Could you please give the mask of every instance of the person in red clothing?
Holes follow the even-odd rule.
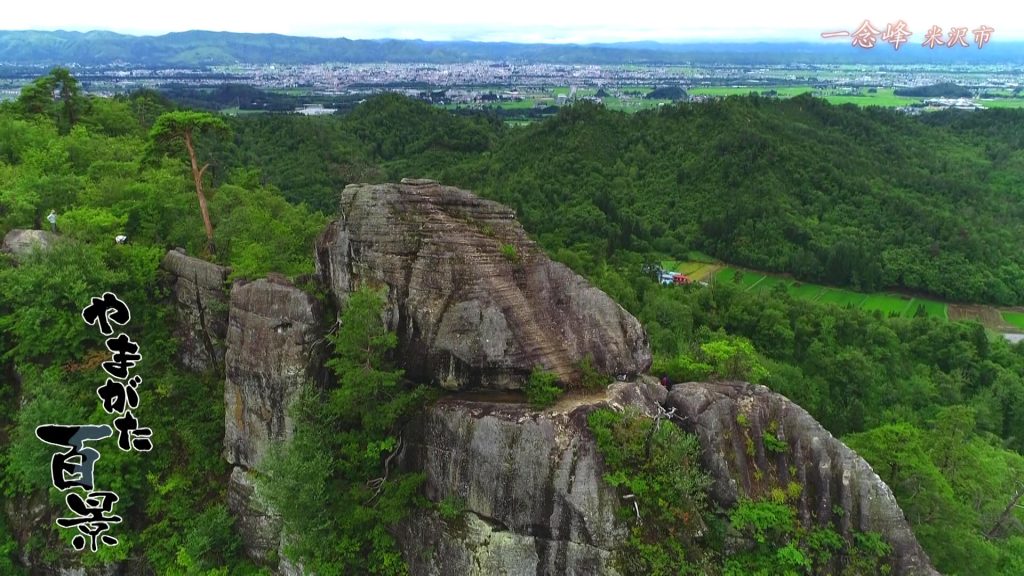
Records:
[[[669,377],[665,374],[664,373],[661,377],[660,381],[661,385],[667,389],[671,388],[671,383]]]

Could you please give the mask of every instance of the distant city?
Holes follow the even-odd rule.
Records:
[[[1024,44],[986,45],[985,50],[933,51],[918,46],[901,55],[883,49],[861,50],[849,46],[798,44],[659,45],[650,43],[580,46],[401,41],[353,41],[199,32],[143,37],[96,33],[0,32],[0,69],[0,99],[16,98],[22,86],[55,65],[67,65],[89,93],[110,96],[143,88],[192,90],[194,95],[224,85],[242,85],[295,99],[292,108],[307,114],[332,113],[339,98],[351,102],[382,91],[396,91],[447,107],[539,109],[581,99],[599,101],[607,106],[632,111],[680,100],[695,100],[754,92],[782,98],[808,92],[834,102],[899,107],[912,111],[942,107],[973,108],[1024,106],[1020,91],[1024,83]],[[228,113],[266,109],[263,99],[237,94],[234,102],[221,102]],[[900,91],[934,85],[950,85],[957,90],[916,95]],[[338,57],[352,61],[307,62]]]

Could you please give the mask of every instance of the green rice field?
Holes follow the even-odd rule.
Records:
[[[1004,311],[1002,315],[1004,321],[1020,329],[1024,330],[1024,313]]]
[[[920,98],[913,97],[895,96],[893,88],[881,88],[874,92],[862,89],[855,93],[833,90],[818,90],[811,86],[787,86],[781,87],[759,86],[749,87],[715,87],[695,88],[691,90],[691,94],[698,95],[727,96],[732,95],[746,95],[753,91],[763,94],[773,91],[778,97],[787,98],[806,93],[823,98],[834,104],[843,104],[850,103],[862,106],[880,106],[893,107],[904,106],[920,101]]]
[[[1005,99],[985,99],[978,101],[981,105],[987,108],[1024,108],[1024,98],[1007,98]]]
[[[891,293],[863,293],[850,290],[794,281],[788,278],[725,266],[718,269],[713,276],[715,282],[736,282],[746,290],[761,291],[769,291],[780,287],[795,297],[812,301],[847,306],[852,306],[871,311],[880,311],[883,315],[914,316],[920,305],[929,316],[948,319],[947,304],[938,301]],[[700,275],[689,271],[699,265],[705,268],[710,265],[694,262],[666,262],[662,265],[675,264],[674,270],[701,279]],[[1024,327],[1024,314],[1017,314],[1020,325]],[[1014,323],[1008,317],[1007,322]]]

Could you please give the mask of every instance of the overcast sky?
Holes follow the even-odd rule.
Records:
[[[918,42],[923,41],[925,31],[934,24],[942,28],[990,26],[995,29],[991,40],[1024,39],[1024,23],[1018,1],[977,3],[961,1],[950,7],[926,0],[800,0],[796,2],[709,0],[676,0],[668,3],[645,0],[578,1],[552,0],[426,0],[399,2],[384,0],[346,0],[272,3],[273,8],[262,8],[258,2],[225,2],[217,0],[179,0],[157,3],[122,0],[51,0],[37,4],[30,2],[4,2],[0,28],[8,30],[105,30],[133,34],[156,34],[193,29],[275,33],[326,37],[535,42],[608,42],[646,40],[662,41],[771,39],[820,40],[822,31],[855,30],[866,18],[878,29],[902,19]],[[611,5],[614,10],[597,8]]]

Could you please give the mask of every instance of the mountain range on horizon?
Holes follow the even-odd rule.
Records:
[[[240,64],[313,64],[337,62],[454,63],[482,60],[570,64],[818,64],[931,64],[954,65],[987,64],[1024,64],[1024,41],[991,42],[979,50],[976,46],[928,49],[913,41],[906,44],[898,51],[881,41],[874,49],[855,48],[848,42],[784,42],[780,41],[663,43],[650,41],[584,44],[401,40],[397,39],[354,40],[343,38],[303,37],[269,33],[243,33],[194,30],[153,36],[137,36],[101,30],[89,31],[0,31],[0,65],[21,65],[36,66],[67,65],[96,66],[121,63],[130,65],[195,67]]]

